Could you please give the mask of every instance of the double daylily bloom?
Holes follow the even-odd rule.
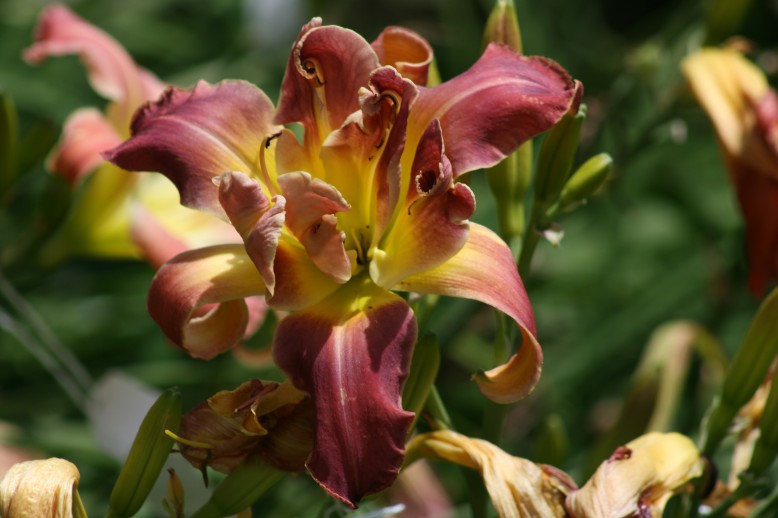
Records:
[[[392,291],[429,293],[470,298],[490,304],[511,316],[522,330],[523,342],[517,356],[477,380],[483,393],[500,402],[518,401],[537,383],[542,361],[531,307],[509,247],[489,229],[469,221],[476,207],[471,188],[455,180],[463,173],[496,164],[521,143],[552,126],[580,101],[581,87],[558,65],[546,59],[524,57],[505,47],[491,44],[476,64],[462,75],[433,88],[425,88],[432,52],[428,43],[418,35],[402,28],[388,28],[371,45],[354,32],[314,19],[303,28],[293,46],[277,109],[263,92],[245,81],[201,82],[191,90],[170,89],[156,102],[146,106],[133,117],[131,138],[105,155],[111,162],[127,170],[160,171],[176,184],[183,204],[229,220],[243,238],[243,244],[213,246],[180,254],[160,269],[150,288],[149,311],[170,339],[196,357],[210,358],[232,347],[241,337],[248,317],[243,298],[263,293],[270,307],[291,312],[277,327],[273,347],[275,361],[297,388],[310,394],[315,416],[314,446],[306,465],[313,477],[331,494],[354,507],[361,497],[391,485],[402,463],[406,435],[414,415],[401,407],[401,395],[418,329],[409,303]],[[286,124],[301,124],[301,142]],[[213,310],[201,316],[196,309],[213,304]]]
[[[684,58],[682,68],[695,96],[712,121],[745,220],[749,263],[749,286],[754,293],[761,295],[769,282],[778,279],[778,160],[778,94],[771,88],[763,72],[735,49],[704,48]]]

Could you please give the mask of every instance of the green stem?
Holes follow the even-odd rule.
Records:
[[[750,518],[765,518],[778,515],[778,486],[757,508],[756,507],[750,516]]]
[[[432,424],[435,429],[443,430],[447,429],[452,430],[454,429],[450,416],[445,406],[435,385],[433,384],[426,402],[426,408],[432,418]]]

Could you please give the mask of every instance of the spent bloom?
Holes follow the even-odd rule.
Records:
[[[136,109],[146,102],[158,98],[167,86],[150,72],[138,66],[122,46],[109,35],[79,17],[64,5],[52,4],[42,11],[36,31],[34,44],[24,51],[24,57],[30,64],[37,64],[52,56],[77,54],[87,68],[89,81],[96,92],[110,101],[104,113],[94,107],[81,108],[72,113],[65,122],[62,137],[50,156],[47,167],[80,191],[62,227],[44,249],[44,261],[52,262],[70,255],[112,257],[143,257],[157,267],[178,253],[195,246],[228,241],[241,242],[232,227],[219,220],[177,204],[177,190],[164,177],[151,174],[130,174],[105,161],[100,153],[116,146],[128,137],[131,118]]]
[[[56,458],[51,459],[26,461],[14,465],[6,474],[0,482],[0,516],[7,518],[21,518],[33,516],[51,518],[72,518],[74,506],[82,510],[80,500],[77,494],[77,486],[81,475],[76,466],[67,460]]]
[[[778,216],[774,208],[778,205],[778,95],[770,86],[763,72],[734,48],[704,48],[683,59],[682,68],[696,98],[712,121],[745,221],[749,264],[749,286],[754,293],[761,295],[769,281],[778,279]]]
[[[257,87],[243,81],[201,82],[191,90],[172,89],[136,113],[131,126],[131,138],[105,155],[123,170],[158,171],[170,178],[179,190],[182,203],[230,221],[244,241],[183,252],[160,269],[150,289],[148,310],[170,339],[194,356],[208,359],[232,347],[242,335],[248,317],[243,298],[262,293],[271,308],[291,312],[277,327],[273,345],[274,359],[296,388],[310,394],[315,420],[313,449],[305,467],[329,493],[353,506],[362,496],[382,490],[393,482],[402,463],[404,440],[414,415],[401,408],[401,395],[418,329],[409,304],[393,291],[429,293],[470,298],[490,304],[511,316],[522,330],[523,343],[517,355],[477,380],[483,393],[499,402],[517,401],[537,383],[542,361],[531,307],[509,248],[491,230],[469,221],[476,207],[473,192],[456,178],[469,171],[494,165],[527,139],[551,127],[568,111],[577,109],[582,89],[560,66],[546,59],[523,57],[507,47],[492,44],[467,72],[434,88],[426,88],[432,49],[421,36],[399,27],[387,28],[371,45],[353,31],[312,20],[302,29],[292,48],[277,108]],[[212,308],[206,315],[195,312],[205,304]],[[291,125],[302,129],[299,141]]]

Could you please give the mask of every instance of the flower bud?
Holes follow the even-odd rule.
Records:
[[[747,403],[764,379],[770,366],[778,351],[778,313],[778,289],[774,289],[762,303],[731,363],[723,384],[722,392],[706,418],[702,439],[703,453],[707,456],[711,456],[725,435],[734,416],[740,407]]]
[[[440,362],[440,352],[437,340],[434,335],[425,335],[416,345],[414,350],[409,373],[403,392],[403,408],[413,412],[418,416],[424,406],[437,375]],[[408,430],[413,431],[413,425]]]
[[[169,430],[178,431],[181,415],[181,397],[178,389],[169,389],[163,392],[147,413],[139,429],[129,453],[112,491],[109,502],[109,517],[132,517],[142,506],[158,477],[167,459],[174,442],[164,431]]]
[[[484,47],[489,43],[499,43],[507,46],[519,52],[522,52],[522,44],[520,31],[517,14],[513,0],[497,0],[496,4],[491,13],[487,21],[483,39]]]
[[[586,199],[593,195],[604,183],[612,169],[612,165],[613,161],[610,155],[606,153],[601,153],[590,158],[573,173],[562,189],[559,202],[559,210],[565,210]]]
[[[48,459],[27,461],[15,464],[6,474],[0,483],[0,516],[7,518],[43,517],[58,518],[87,517],[76,490],[81,475],[75,465],[65,459],[52,458]]]
[[[536,172],[535,193],[536,204],[549,208],[559,197],[562,189],[568,179],[578,145],[581,126],[586,115],[585,105],[581,105],[577,114],[567,114],[550,130],[542,144],[539,153]]]

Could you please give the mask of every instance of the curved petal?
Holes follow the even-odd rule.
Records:
[[[455,177],[466,172],[495,165],[525,141],[550,128],[580,101],[582,90],[580,83],[573,81],[558,64],[545,58],[521,56],[507,47],[490,44],[479,60],[466,72],[432,89],[423,89],[412,108],[409,120],[407,141],[410,146],[417,142],[431,121],[439,118]],[[409,147],[403,161],[411,162],[416,150]]]
[[[384,29],[378,37],[371,45],[376,53],[381,64],[393,66],[402,76],[409,79],[419,86],[427,86],[429,70],[433,57],[433,51],[426,39],[414,32],[403,27],[391,26]]]
[[[543,360],[542,350],[535,336],[536,332],[534,318],[530,303],[509,248],[495,233],[480,225],[470,222],[470,231],[467,243],[456,255],[438,267],[402,280],[394,286],[395,290],[429,293],[473,299],[489,304],[513,318],[521,329],[523,341],[519,351],[504,364],[484,373],[477,373],[475,380],[484,395],[499,403],[511,403],[521,399],[531,392],[539,379]]]
[[[309,153],[318,154],[316,150],[330,132],[340,127],[349,115],[359,109],[358,100],[359,88],[367,85],[370,73],[378,66],[378,59],[370,46],[358,33],[336,26],[321,26],[320,18],[315,18],[302,29],[293,47],[283,82],[275,121],[280,124],[301,122],[305,129],[305,145]]]
[[[173,343],[184,349],[195,358],[209,359],[229,349],[241,339],[248,322],[248,313],[244,298],[264,293],[265,289],[263,281],[242,245],[221,245],[185,252],[177,256],[162,267],[152,281],[148,298],[149,313]],[[218,304],[206,313],[198,316],[198,309],[210,304]]]
[[[42,11],[36,31],[35,43],[24,52],[24,58],[31,63],[39,63],[49,56],[57,56],[77,53],[87,67],[91,84],[98,93],[105,97],[119,102],[122,113],[118,114],[117,123],[127,123],[134,109],[144,102],[159,95],[164,87],[152,74],[139,68],[123,48],[112,38],[104,32],[77,16],[65,6],[60,4],[52,4]]]
[[[93,170],[104,161],[101,153],[116,146],[121,143],[122,139],[107,119],[98,110],[91,108],[85,108],[76,111],[68,118],[64,126],[60,141],[48,160],[47,167],[61,176],[72,186],[76,184],[87,174]]]
[[[219,191],[219,200],[233,225],[238,231],[244,240],[247,252],[264,280],[267,291],[271,296],[275,289],[275,278],[273,266],[279,239],[283,228],[285,216],[285,199],[280,196],[273,197],[274,206],[267,198],[257,182],[242,173],[229,171],[218,177]]]
[[[336,228],[337,218],[333,215],[338,212],[348,211],[351,207],[335,188],[319,179],[313,179],[307,172],[296,172],[279,175],[278,182],[282,193],[288,201],[286,216],[286,225],[305,248],[313,263],[336,282],[345,283],[351,276],[352,266],[344,247],[345,233]]]
[[[167,90],[157,102],[149,104],[136,113],[131,128],[133,137],[116,148],[105,153],[105,157],[123,169],[134,171],[154,171],[163,173],[174,182],[180,193],[182,203],[186,206],[206,211],[225,218],[212,178],[228,171],[239,171],[259,177],[256,166],[260,150],[266,137],[279,129],[271,123],[273,104],[263,92],[248,82],[240,81],[225,81],[213,86],[201,81],[190,91],[173,88]]]
[[[469,225],[468,221],[475,209],[475,199],[473,193],[464,183],[452,183],[451,166],[444,153],[444,145],[439,125],[435,119],[422,138],[413,167],[415,177],[407,197],[406,206],[398,215],[391,229],[373,252],[373,258],[370,264],[370,273],[375,283],[389,289],[402,279],[438,266],[456,254],[467,242]]]
[[[353,507],[365,495],[377,492],[391,485],[397,475],[403,459],[405,437],[414,415],[401,409],[401,394],[417,333],[416,324],[412,311],[401,298],[376,286],[363,276],[350,282],[314,308],[293,314],[279,323],[274,342],[275,361],[289,376],[296,387],[311,394],[316,413],[316,430],[313,453],[306,464],[312,476],[331,494]]]

